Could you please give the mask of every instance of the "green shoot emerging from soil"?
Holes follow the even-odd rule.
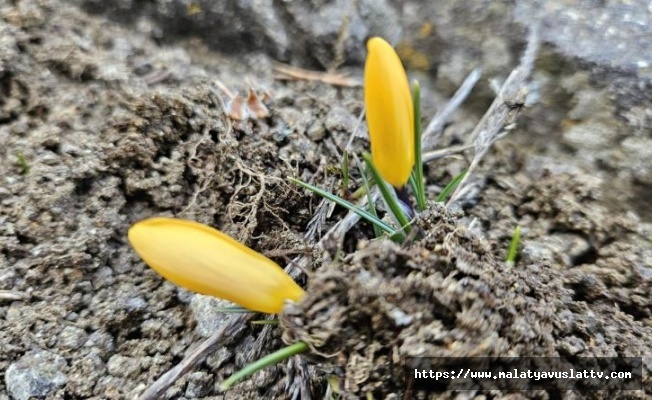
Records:
[[[436,199],[436,202],[445,202],[447,198],[451,195],[466,175],[466,169],[452,179],[444,188],[441,192]]]
[[[506,258],[506,264],[511,267],[515,265],[516,260],[518,253],[518,248],[520,240],[520,226],[517,225],[514,231],[508,250]]]
[[[16,153],[17,161],[17,165],[19,169],[19,173],[22,175],[26,175],[30,172],[30,167],[26,160],[24,156],[21,152]]]

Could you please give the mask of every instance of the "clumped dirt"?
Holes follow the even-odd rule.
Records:
[[[193,305],[193,295],[164,282],[135,256],[126,242],[126,231],[133,222],[155,215],[177,216],[213,225],[284,265],[298,255],[311,257],[310,268],[298,279],[308,292],[306,300],[287,309],[281,316],[282,327],[244,325],[192,372],[175,382],[162,398],[221,398],[216,384],[252,360],[301,338],[311,345],[313,353],[267,369],[222,395],[226,398],[290,398],[299,394],[322,398],[331,382],[346,397],[396,398],[405,388],[401,357],[494,355],[535,356],[645,356],[648,367],[652,342],[652,230],[640,200],[608,190],[616,175],[612,168],[625,162],[612,147],[603,155],[608,165],[575,160],[574,146],[564,142],[559,127],[583,124],[586,114],[561,124],[568,109],[583,101],[553,102],[577,88],[577,76],[564,77],[564,93],[545,91],[542,105],[525,112],[526,124],[494,148],[472,181],[472,193],[451,210],[434,203],[417,221],[424,235],[400,246],[387,240],[373,240],[370,227],[360,222],[345,238],[326,238],[323,250],[314,243],[346,213],[337,207],[326,221],[311,222],[322,200],[287,181],[289,175],[331,190],[338,190],[340,153],[355,130],[363,104],[360,87],[341,88],[314,81],[274,81],[272,59],[261,53],[220,54],[197,39],[185,38],[172,44],[156,43],[161,34],[143,21],[122,26],[55,0],[0,3],[0,400],[32,395],[48,398],[135,398],[204,339],[198,326],[207,317]],[[268,92],[269,117],[238,121],[227,117],[229,99],[222,85],[237,93]],[[457,144],[479,118],[478,108],[487,102],[486,92],[457,114],[439,144]],[[430,198],[469,162],[457,156],[427,165]],[[423,74],[425,116],[431,115],[444,103],[429,89],[452,85],[443,65],[440,80]],[[522,226],[522,244],[515,267],[502,262],[515,225]],[[644,392],[572,394],[570,398],[646,398],[652,394],[649,377]],[[15,370],[41,378],[44,391],[21,389]],[[443,394],[435,398],[516,398],[514,393]],[[544,65],[538,73],[548,90],[562,73]],[[637,193],[646,193],[644,166],[631,167]],[[60,366],[55,380],[28,360],[37,359]],[[553,393],[531,392],[518,398],[567,398]],[[355,151],[368,147],[361,127]],[[628,189],[629,171],[616,185]],[[529,132],[551,134],[532,138]]]
[[[542,257],[523,257],[516,267],[505,266],[504,259],[508,241],[492,240],[474,230],[440,205],[433,205],[421,217],[420,224],[426,235],[423,239],[403,247],[388,241],[361,242],[356,252],[341,259],[338,247],[333,247],[323,266],[313,275],[307,289],[308,297],[299,304],[288,307],[282,315],[285,342],[306,341],[323,361],[338,371],[340,390],[348,395],[363,397],[369,393],[382,398],[392,393],[400,395],[408,385],[404,369],[405,357],[475,357],[482,356],[585,357],[633,356],[647,353],[652,334],[650,324],[650,282],[638,247],[622,239],[632,235],[634,242],[643,239],[635,231],[635,223],[624,218],[598,219],[606,211],[592,203],[591,187],[568,176],[547,177],[535,185],[526,183],[518,190],[491,197],[491,206],[505,206],[511,200],[515,216],[522,220],[537,214],[536,222],[524,223],[528,237],[541,228],[537,222],[546,221],[547,236],[555,232],[586,235],[591,246],[578,255],[573,266],[561,267],[555,260]],[[481,203],[478,208],[487,214],[496,211]],[[644,393],[636,393],[628,398],[646,398]],[[456,398],[456,392],[435,398]],[[548,398],[543,393],[533,393],[533,398]],[[605,392],[585,398],[605,398]],[[622,343],[624,331],[628,338],[626,344]],[[492,195],[491,184],[485,193]]]

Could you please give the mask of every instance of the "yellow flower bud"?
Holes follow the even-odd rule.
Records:
[[[190,221],[170,218],[151,218],[134,224],[129,230],[128,235],[129,242],[143,261],[165,278],[175,284],[195,292],[228,300],[250,310],[268,313],[277,313],[281,311],[286,300],[300,301],[305,293],[284,270],[271,260],[240,243],[223,233],[206,225]]]
[[[366,117],[369,130],[373,162],[383,178],[395,187],[402,187],[408,180],[415,161],[414,148],[414,113],[411,93],[406,73],[398,56],[390,44],[378,37],[373,37],[367,43],[368,53],[365,66],[364,79],[364,92],[366,111]]]

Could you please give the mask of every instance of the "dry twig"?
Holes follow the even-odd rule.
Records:
[[[184,375],[200,362],[204,360],[206,356],[212,353],[218,345],[222,344],[229,339],[232,340],[240,336],[247,326],[247,322],[252,318],[254,314],[237,314],[230,317],[219,330],[201,344],[178,364],[163,375],[140,396],[138,400],[151,400],[160,399],[165,391],[178,379]]]
[[[359,79],[352,78],[343,73],[321,72],[308,70],[281,63],[275,63],[274,69],[277,74],[276,78],[284,80],[306,80],[319,81],[330,85],[353,87],[362,85]]]
[[[513,126],[518,115],[525,104],[528,91],[527,81],[533,69],[540,43],[538,24],[531,27],[526,50],[521,59],[519,66],[512,71],[502,87],[498,95],[488,110],[472,132],[466,144],[473,144],[475,151],[474,157],[464,177],[451,196],[447,204],[449,206],[461,197],[460,195],[465,189],[465,184],[491,146],[501,137],[501,133]]]
[[[432,147],[435,143],[439,136],[443,131],[445,125],[450,119],[452,115],[461,105],[466,99],[475,85],[481,77],[481,69],[474,69],[465,79],[454,95],[448,102],[432,119],[422,133],[422,147],[425,148]]]

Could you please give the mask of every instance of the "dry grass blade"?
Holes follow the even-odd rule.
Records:
[[[467,76],[461,85],[453,96],[447,103],[432,119],[422,133],[422,144],[423,148],[434,146],[439,136],[443,131],[444,126],[448,121],[452,115],[461,105],[466,99],[480,78],[481,76],[481,69],[475,69]]]
[[[253,318],[254,314],[237,314],[230,317],[222,327],[222,328],[205,341],[198,345],[196,349],[187,356],[182,361],[159,378],[139,397],[139,400],[151,400],[160,399],[165,391],[178,379],[184,375],[196,365],[204,360],[205,357],[213,352],[217,346],[221,344],[226,340],[236,338],[246,329],[248,321]]]
[[[424,163],[456,154],[461,153],[473,147],[468,145],[462,145],[460,146],[453,146],[423,153],[422,159]]]
[[[336,73],[313,71],[304,69],[281,63],[275,63],[274,69],[277,74],[276,79],[293,80],[304,80],[319,81],[330,85],[352,87],[361,86],[362,82],[358,79],[352,78],[343,73]]]
[[[301,399],[311,399],[310,376],[315,373],[314,368],[309,365],[305,358],[301,357],[293,357],[288,360],[288,374],[294,378],[292,379],[287,379],[285,388],[290,399],[296,400]]]
[[[508,127],[513,126],[518,115],[525,104],[528,88],[527,81],[533,69],[540,43],[539,29],[538,25],[531,26],[526,50],[521,59],[519,66],[511,72],[508,78],[503,85],[498,95],[488,110],[472,132],[467,143],[475,146],[475,153],[467,173],[450,198],[447,204],[449,206],[461,197],[460,194],[464,192],[466,182],[488,150],[501,136],[502,132]]]

